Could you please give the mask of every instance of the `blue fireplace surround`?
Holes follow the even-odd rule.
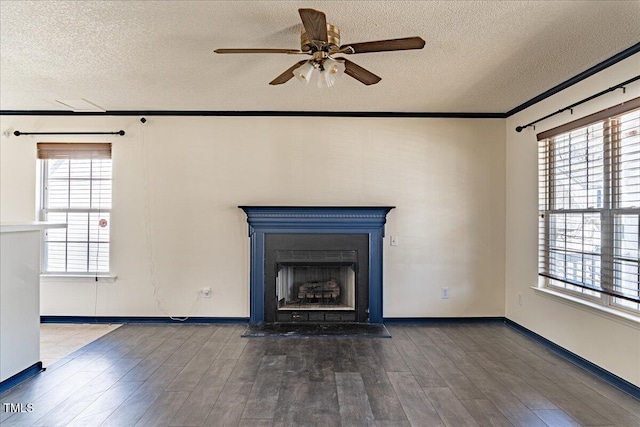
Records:
[[[383,240],[386,215],[394,206],[371,207],[293,206],[237,206],[246,213],[249,226],[250,248],[250,324],[264,324],[265,260],[265,235],[270,233],[327,234],[367,234],[369,238],[369,323],[383,323],[382,303],[383,277]]]

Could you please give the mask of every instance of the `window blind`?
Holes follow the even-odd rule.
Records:
[[[37,155],[38,159],[111,159],[111,143],[37,143]]]
[[[617,113],[606,118],[591,116],[576,123],[577,127],[568,128],[564,126],[560,133],[545,132],[539,143],[539,274],[550,279],[552,284],[594,296],[600,293],[640,303],[640,253],[639,249],[640,217],[640,103],[638,98],[626,104],[627,109],[604,110]]]

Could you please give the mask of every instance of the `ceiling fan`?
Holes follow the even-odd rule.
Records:
[[[289,49],[254,49],[250,48],[230,49],[217,49],[213,52],[220,54],[239,54],[262,53],[295,54],[311,55],[310,59],[299,61],[268,84],[277,85],[285,83],[294,77],[303,82],[309,83],[313,78],[317,83],[318,87],[331,87],[343,72],[366,85],[376,84],[380,81],[380,77],[343,57],[334,57],[338,54],[353,54],[401,50],[422,49],[426,43],[421,37],[410,37],[348,44],[340,46],[340,33],[338,28],[326,22],[326,17],[324,13],[315,9],[301,8],[299,12],[304,28],[301,34],[301,50]]]

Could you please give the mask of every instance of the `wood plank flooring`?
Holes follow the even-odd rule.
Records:
[[[640,401],[607,384],[509,327],[497,323],[471,324],[388,325],[393,339],[353,338],[241,338],[245,325],[125,325],[69,355],[39,375],[0,396],[0,403],[32,403],[33,412],[11,413],[0,406],[1,426],[220,426],[347,426],[455,426],[640,426]]]

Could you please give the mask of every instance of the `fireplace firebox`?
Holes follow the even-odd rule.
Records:
[[[308,263],[288,265],[278,262],[276,280],[276,297],[277,303],[276,310],[355,310],[355,287],[356,283],[355,264],[342,265],[334,264],[320,265]]]
[[[367,323],[369,304],[369,275],[369,239],[367,234],[322,233],[270,233],[265,236],[265,296],[264,319],[266,323],[281,322],[350,322]]]
[[[250,320],[251,324],[294,323],[382,323],[382,245],[386,215],[393,207],[313,207],[239,206],[246,212],[251,241],[250,272]]]

